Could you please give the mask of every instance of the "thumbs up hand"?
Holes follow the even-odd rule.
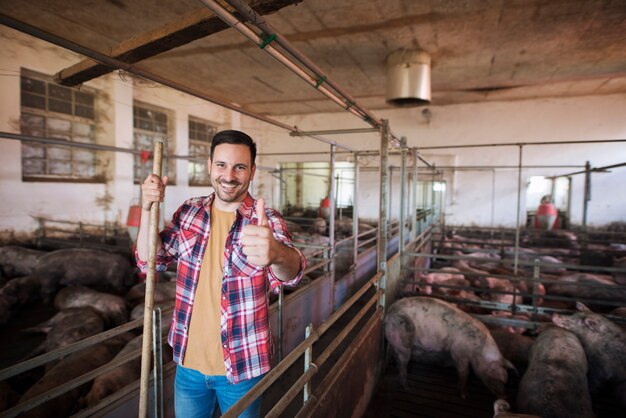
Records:
[[[258,221],[257,225],[249,224],[243,227],[241,240],[243,253],[245,254],[249,263],[261,267],[268,267],[275,262],[278,255],[280,243],[275,240],[265,212],[265,203],[263,199],[258,199],[256,206],[256,214]]]

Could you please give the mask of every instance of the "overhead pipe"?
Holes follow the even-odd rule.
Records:
[[[127,63],[83,46],[15,19],[0,12],[0,24],[1,24],[58,46],[85,56],[99,62],[112,68],[121,69],[127,72],[148,80],[155,82],[228,109],[292,132],[297,131],[296,128],[273,119],[256,113],[229,102],[206,94],[190,87],[142,69],[136,67]],[[351,148],[323,138],[318,136],[309,136],[313,139],[340,147],[351,151]],[[63,76],[61,71],[57,76]]]
[[[626,162],[622,163],[620,163],[601,167],[589,168],[585,164],[585,170],[570,173],[554,176],[549,177],[553,179],[560,177],[568,177],[579,174],[587,174],[588,171],[595,172],[603,172],[610,169],[615,168],[626,166]]]
[[[549,141],[513,143],[501,143],[479,144],[450,145],[420,147],[420,149],[440,149],[463,148],[495,147],[500,146],[516,146],[553,145],[576,144],[601,143],[615,143],[626,142],[626,139],[602,139],[598,140],[567,141]]]
[[[248,4],[241,0],[225,0],[248,20],[251,24],[257,27],[261,30],[268,36],[275,36],[275,41],[286,51],[300,62],[318,77],[316,83],[316,87],[320,82],[328,85],[345,98],[346,105],[353,107],[359,111],[364,119],[373,121],[375,123],[374,127],[380,128],[381,120],[374,115],[364,107],[353,97],[336,83],[315,64],[302,53],[289,41],[285,37],[278,33],[266,19],[251,8]]]
[[[353,107],[351,103],[348,103],[322,85],[319,80],[313,77],[269,43],[272,40],[265,40],[248,27],[236,17],[214,0],[198,0],[208,8],[227,24],[239,32],[297,75],[341,107],[362,119],[368,121],[368,117]]]

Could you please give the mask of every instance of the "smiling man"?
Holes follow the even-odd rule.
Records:
[[[168,341],[172,348],[177,366],[175,384],[175,412],[178,417],[211,417],[216,401],[223,413],[254,386],[270,368],[271,346],[267,286],[277,293],[281,284],[292,286],[298,283],[306,266],[306,259],[292,244],[283,218],[277,211],[267,208],[263,199],[255,200],[247,191],[255,173],[256,145],[248,135],[240,131],[229,130],[216,133],[212,142],[208,169],[215,192],[208,196],[193,198],[183,203],[173,216],[171,224],[158,235],[157,271],[164,271],[172,261],[177,261],[177,284],[176,301]],[[137,264],[143,272],[147,269],[149,217],[151,203],[163,201],[167,178],[150,175],[142,185],[142,215],[137,244]],[[260,398],[258,398],[240,417],[258,417],[260,412]]]

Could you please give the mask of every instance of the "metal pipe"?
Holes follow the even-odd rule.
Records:
[[[329,295],[330,293],[330,306],[334,308],[335,304],[334,298],[335,278],[335,257],[336,253],[335,230],[335,218],[337,202],[335,196],[336,186],[335,172],[336,168],[335,153],[336,150],[334,145],[331,145],[330,152],[331,150],[329,165],[330,163],[330,189],[329,193],[330,203],[329,229],[330,251],[329,257],[331,261],[330,265],[331,285]]]
[[[617,168],[621,167],[626,166],[626,162],[624,163],[620,163],[601,167],[591,168],[587,167],[587,165],[583,166],[586,168],[584,170],[570,173],[553,176],[550,178],[567,177],[568,177],[579,174],[586,174],[588,170],[592,171],[593,172],[602,172],[612,168]]]
[[[387,154],[389,142],[389,124],[387,119],[382,120],[381,139],[380,168],[380,185],[379,220],[378,248],[377,255],[378,271],[381,275],[378,288],[385,291],[387,274],[386,276],[387,265],[386,261],[387,247],[388,220],[387,216],[388,194],[388,154]],[[380,306],[385,307],[385,293],[380,298]]]
[[[515,238],[514,261],[514,274],[517,275],[518,268],[519,254],[520,228],[521,197],[522,177],[522,163],[523,145],[520,144],[519,147],[518,180],[517,193],[517,205],[516,228]]]
[[[300,376],[297,380],[281,398],[275,404],[269,412],[265,416],[265,418],[270,418],[279,417],[284,410],[304,387],[306,394],[306,388],[312,378],[319,370],[318,366],[314,363],[310,363],[310,366],[303,375]],[[309,395],[304,403],[305,405],[313,397]]]
[[[291,132],[289,136],[299,136],[322,135],[347,134],[353,134],[360,133],[358,134],[366,133],[370,133],[379,132],[380,130],[376,128],[356,128],[352,129],[341,129],[329,130],[307,131],[299,131]]]
[[[600,143],[613,143],[626,142],[626,139],[601,139],[599,140],[568,141],[544,141],[534,142],[512,143],[502,143],[480,144],[451,145],[419,147],[421,149],[438,149],[461,148],[495,147],[500,146],[517,146],[550,145],[573,144]]]
[[[347,336],[365,315],[372,306],[377,303],[383,292],[382,290],[378,290],[369,300],[350,321],[324,350],[318,357],[315,363],[320,367],[327,361],[337,348],[344,340]]]
[[[406,145],[406,137],[401,137],[401,160],[400,183],[400,221],[399,240],[400,238],[399,251],[400,257],[402,257],[404,251],[405,241],[406,213],[406,208],[405,206],[407,201],[406,190],[406,154],[407,150]]]
[[[312,345],[305,350],[304,357],[304,374],[307,374],[312,362]],[[311,394],[311,387],[308,382],[304,384],[303,397],[303,402],[306,403],[308,399]],[[309,324],[305,330],[305,339],[310,336],[313,328],[313,324]]]
[[[361,119],[364,119],[364,115],[351,106],[348,102],[343,100],[334,93],[327,89],[323,84],[319,84],[319,81],[307,73],[294,62],[288,59],[285,55],[268,43],[227,10],[214,0],[198,0],[208,8],[227,24],[247,38],[259,47],[263,46],[263,50],[298,76],[323,94],[338,105]]]
[[[0,371],[0,381],[4,380],[45,364],[51,361],[65,356],[96,344],[112,337],[123,333],[138,327],[143,324],[143,319],[140,318],[104,332],[84,339],[72,344],[49,352],[34,358],[22,362],[4,369]],[[173,309],[168,309],[165,313],[171,313]]]
[[[283,286],[279,284],[278,305],[278,330],[277,334],[278,338],[278,362],[282,361],[283,355],[283,319],[284,297]]]
[[[150,209],[148,270],[146,279],[143,335],[142,344],[141,377],[139,407],[138,418],[144,418],[148,416],[148,388],[150,372],[151,347],[153,335],[152,334],[152,314],[154,302],[154,287],[156,272],[156,255],[158,251],[158,234],[160,206],[158,202],[153,202]],[[156,141],[154,144],[154,152],[152,173],[160,178],[162,173],[162,161],[163,141]]]
[[[359,154],[355,152],[354,157],[354,169],[353,210],[353,266],[355,270],[358,263],[358,244],[359,232],[358,203],[359,189],[360,175],[359,158]]]
[[[317,329],[312,331],[311,335],[302,342],[287,355],[284,360],[271,370],[247,393],[225,413],[222,416],[222,418],[235,418],[242,412],[262,393],[273,383],[303,354],[307,348],[317,341],[357,300],[375,283],[380,279],[380,274],[377,274],[366,282],[361,288],[324,322]]]
[[[586,248],[587,216],[588,218],[588,203],[591,199],[591,173],[590,162],[587,160],[586,164],[584,184],[583,212],[582,227],[583,225],[583,232],[585,235],[585,239],[583,244]]]
[[[491,228],[495,227],[494,226],[495,216],[495,187],[496,183],[495,170],[492,170],[492,188],[491,209]]]
[[[417,163],[418,159],[418,152],[417,148],[413,148],[412,151],[413,162],[412,179],[412,183],[411,198],[412,196],[411,212],[412,240],[416,239],[418,234],[417,227],[417,203],[418,169]]]
[[[161,308],[157,307],[152,310],[153,319],[152,322],[153,323],[152,334],[154,337],[152,342],[153,364],[154,390],[153,394],[154,410],[154,418],[163,418],[163,370],[162,366],[163,362],[162,353],[162,323]]]
[[[317,86],[320,82],[328,84],[332,88],[338,93],[345,98],[348,106],[355,107],[358,111],[362,113],[362,117],[375,123],[375,128],[379,128],[382,121],[357,102],[357,100],[344,90],[319,68],[315,63],[310,60],[283,36],[277,32],[265,18],[256,13],[248,4],[240,0],[225,0],[237,10],[253,24],[263,31],[267,35],[272,35],[276,36],[276,40],[281,47],[303,64],[318,77]]]

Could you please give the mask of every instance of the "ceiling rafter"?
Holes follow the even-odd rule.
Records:
[[[226,24],[206,8],[200,8],[190,13],[178,17],[165,25],[122,42],[108,53],[111,57],[130,64],[136,63],[164,52],[229,28]],[[78,63],[62,70],[55,75],[55,80],[62,85],[75,86],[113,71],[115,69],[90,59],[84,59]],[[293,5],[301,2],[303,0],[254,0],[249,3],[261,15],[271,14],[287,6]]]

